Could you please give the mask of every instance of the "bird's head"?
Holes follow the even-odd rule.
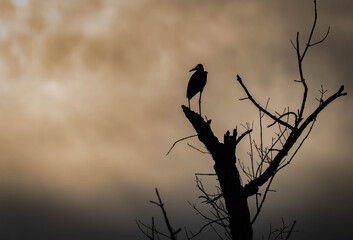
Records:
[[[195,71],[203,71],[204,69],[202,64],[198,64],[195,68],[192,69],[188,72]]]

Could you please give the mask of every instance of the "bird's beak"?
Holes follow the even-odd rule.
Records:
[[[197,70],[196,67],[192,69],[188,72],[196,71]]]

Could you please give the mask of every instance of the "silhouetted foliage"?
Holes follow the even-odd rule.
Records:
[[[202,151],[190,145],[192,147],[201,152],[210,154],[214,161],[215,174],[211,173],[203,175],[216,176],[219,183],[216,193],[208,193],[205,189],[200,178],[200,174],[196,174],[197,187],[201,193],[200,199],[211,208],[211,216],[206,215],[197,209],[196,205],[190,204],[195,211],[203,217],[206,222],[197,232],[193,233],[186,230],[187,239],[191,239],[197,236],[207,227],[211,227],[220,239],[230,239],[253,240],[253,224],[257,220],[276,174],[285,167],[289,165],[311,132],[318,116],[327,106],[339,97],[346,95],[343,84],[337,92],[325,99],[326,90],[321,87],[317,108],[309,114],[305,114],[308,90],[302,66],[304,58],[310,48],[322,43],[329,35],[330,27],[322,39],[314,42],[313,38],[317,21],[317,9],[316,0],[314,0],[314,21],[308,38],[301,51],[298,31],[295,43],[291,41],[297,56],[299,79],[294,81],[303,87],[303,94],[300,107],[297,111],[291,111],[288,106],[282,113],[271,113],[268,109],[269,100],[265,107],[261,106],[246,86],[241,77],[237,75],[237,81],[247,96],[239,100],[249,100],[259,112],[259,123],[260,139],[256,142],[252,137],[253,126],[249,124],[243,126],[245,131],[238,135],[238,128],[225,132],[223,142],[218,139],[214,134],[211,127],[211,120],[202,118],[200,105],[200,115],[186,106],[182,106],[183,112],[198,134],[177,140],[169,151],[180,141],[197,136],[206,148],[207,152]],[[148,225],[137,222],[141,230],[149,239],[158,239],[162,236],[171,239],[176,239],[179,229],[175,231],[171,226],[168,219],[161,199],[157,190],[156,193],[160,203],[152,202],[162,209],[167,228],[168,234],[158,231],[152,218],[152,225]],[[295,221],[289,227],[282,219],[282,227],[275,229],[270,228],[268,239],[288,239],[294,231]],[[277,126],[276,137],[272,139],[271,146],[265,147],[263,143],[263,117],[271,118],[274,122],[267,127],[272,128]],[[200,92],[200,101],[203,88],[206,83],[206,77],[201,81],[201,77],[194,77],[197,71],[190,80],[187,97],[189,101],[196,93]],[[248,165],[241,161],[236,157],[237,146],[245,137],[249,138],[250,151]],[[249,197],[254,197],[256,205],[254,216],[250,215],[248,201]],[[204,71],[203,67],[197,70],[201,75]],[[194,86],[191,94],[189,90],[190,84]],[[241,178],[240,170],[248,180]]]

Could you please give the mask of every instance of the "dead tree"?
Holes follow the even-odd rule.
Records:
[[[299,75],[299,80],[294,81],[303,87],[303,96],[298,110],[294,112],[287,108],[281,113],[274,114],[267,110],[268,101],[265,107],[261,106],[246,86],[241,77],[237,75],[236,79],[246,94],[241,100],[248,100],[259,111],[260,133],[260,145],[252,140],[252,128],[249,124],[242,134],[238,134],[237,128],[226,132],[222,142],[215,136],[211,128],[211,120],[204,119],[201,115],[192,111],[187,106],[181,106],[186,117],[192,125],[200,142],[206,147],[214,162],[214,170],[219,183],[219,191],[214,195],[207,193],[199,181],[198,186],[202,193],[206,203],[211,205],[215,212],[213,220],[203,215],[207,222],[198,233],[192,234],[190,238],[196,236],[207,226],[217,224],[224,228],[225,235],[228,239],[245,240],[253,240],[252,226],[260,212],[275,175],[282,169],[289,164],[309,135],[319,114],[331,103],[340,97],[346,95],[343,84],[337,92],[325,99],[325,90],[321,87],[317,108],[309,114],[305,114],[308,92],[308,88],[302,67],[304,59],[309,49],[323,42],[329,34],[329,28],[324,37],[317,41],[313,40],[317,19],[317,9],[316,0],[314,0],[314,21],[308,38],[304,45],[301,49],[298,31],[295,43],[291,42],[296,52]],[[276,137],[272,139],[272,144],[265,148],[263,145],[262,120],[266,116],[274,122],[267,127],[278,127]],[[246,168],[244,161],[239,162],[236,155],[238,145],[246,135],[250,140],[250,162]],[[276,239],[288,239],[293,230],[295,223],[289,228],[283,224],[283,230],[277,232],[269,231],[276,236]],[[250,197],[256,197],[256,211],[254,216],[250,216],[248,201]],[[241,178],[241,171],[248,177],[247,181]],[[256,161],[254,152],[258,152]],[[217,204],[220,200],[224,201],[224,206],[222,202]],[[265,187],[261,194],[261,187]]]

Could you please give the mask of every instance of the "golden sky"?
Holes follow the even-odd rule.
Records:
[[[188,216],[193,214],[186,201],[193,201],[198,194],[194,185],[194,173],[212,171],[212,159],[189,148],[185,142],[178,144],[169,156],[164,156],[175,140],[195,133],[181,111],[180,105],[187,104],[185,93],[190,69],[202,62],[208,72],[208,81],[203,96],[203,111],[212,121],[215,134],[220,137],[228,130],[247,122],[257,121],[257,111],[249,102],[237,100],[245,95],[235,81],[236,74],[240,74],[255,97],[264,105],[270,96],[270,111],[281,111],[288,106],[296,110],[301,99],[302,88],[292,81],[298,78],[296,56],[289,40],[294,40],[298,30],[305,39],[313,18],[312,1],[301,1],[179,0],[168,1],[162,0],[0,0],[0,151],[0,192],[5,200],[1,207],[13,217],[13,211],[22,213],[33,207],[29,202],[44,209],[72,209],[80,218],[98,216],[95,221],[109,222],[111,239],[118,236],[140,236],[134,225],[134,218],[149,218],[154,207],[147,202],[153,197],[154,187],[158,187],[177,219],[185,218],[177,209],[187,209]],[[265,226],[258,229],[267,230],[269,220],[275,224],[283,215],[303,223],[297,227],[303,232],[297,239],[311,239],[324,224],[315,220],[328,218],[332,222],[351,214],[352,176],[351,135],[353,131],[352,96],[352,15],[353,5],[350,0],[321,0],[319,6],[318,39],[325,34],[327,27],[331,25],[331,32],[325,43],[312,49],[305,60],[304,67],[310,92],[307,113],[314,109],[321,83],[333,94],[344,83],[348,95],[329,106],[319,117],[313,132],[292,165],[279,174],[276,185],[277,193],[269,198],[263,219]],[[3,233],[21,237],[17,231],[22,225],[15,219]],[[345,227],[334,224],[333,232],[342,232]],[[338,202],[342,203],[335,212],[328,209]],[[247,150],[245,142],[239,150],[244,157]],[[272,137],[270,128],[267,133],[268,141]],[[196,109],[197,103],[194,99],[191,109]],[[28,230],[28,236],[34,236],[32,231]],[[118,223],[125,222],[125,229]],[[191,139],[196,146],[203,147]]]

